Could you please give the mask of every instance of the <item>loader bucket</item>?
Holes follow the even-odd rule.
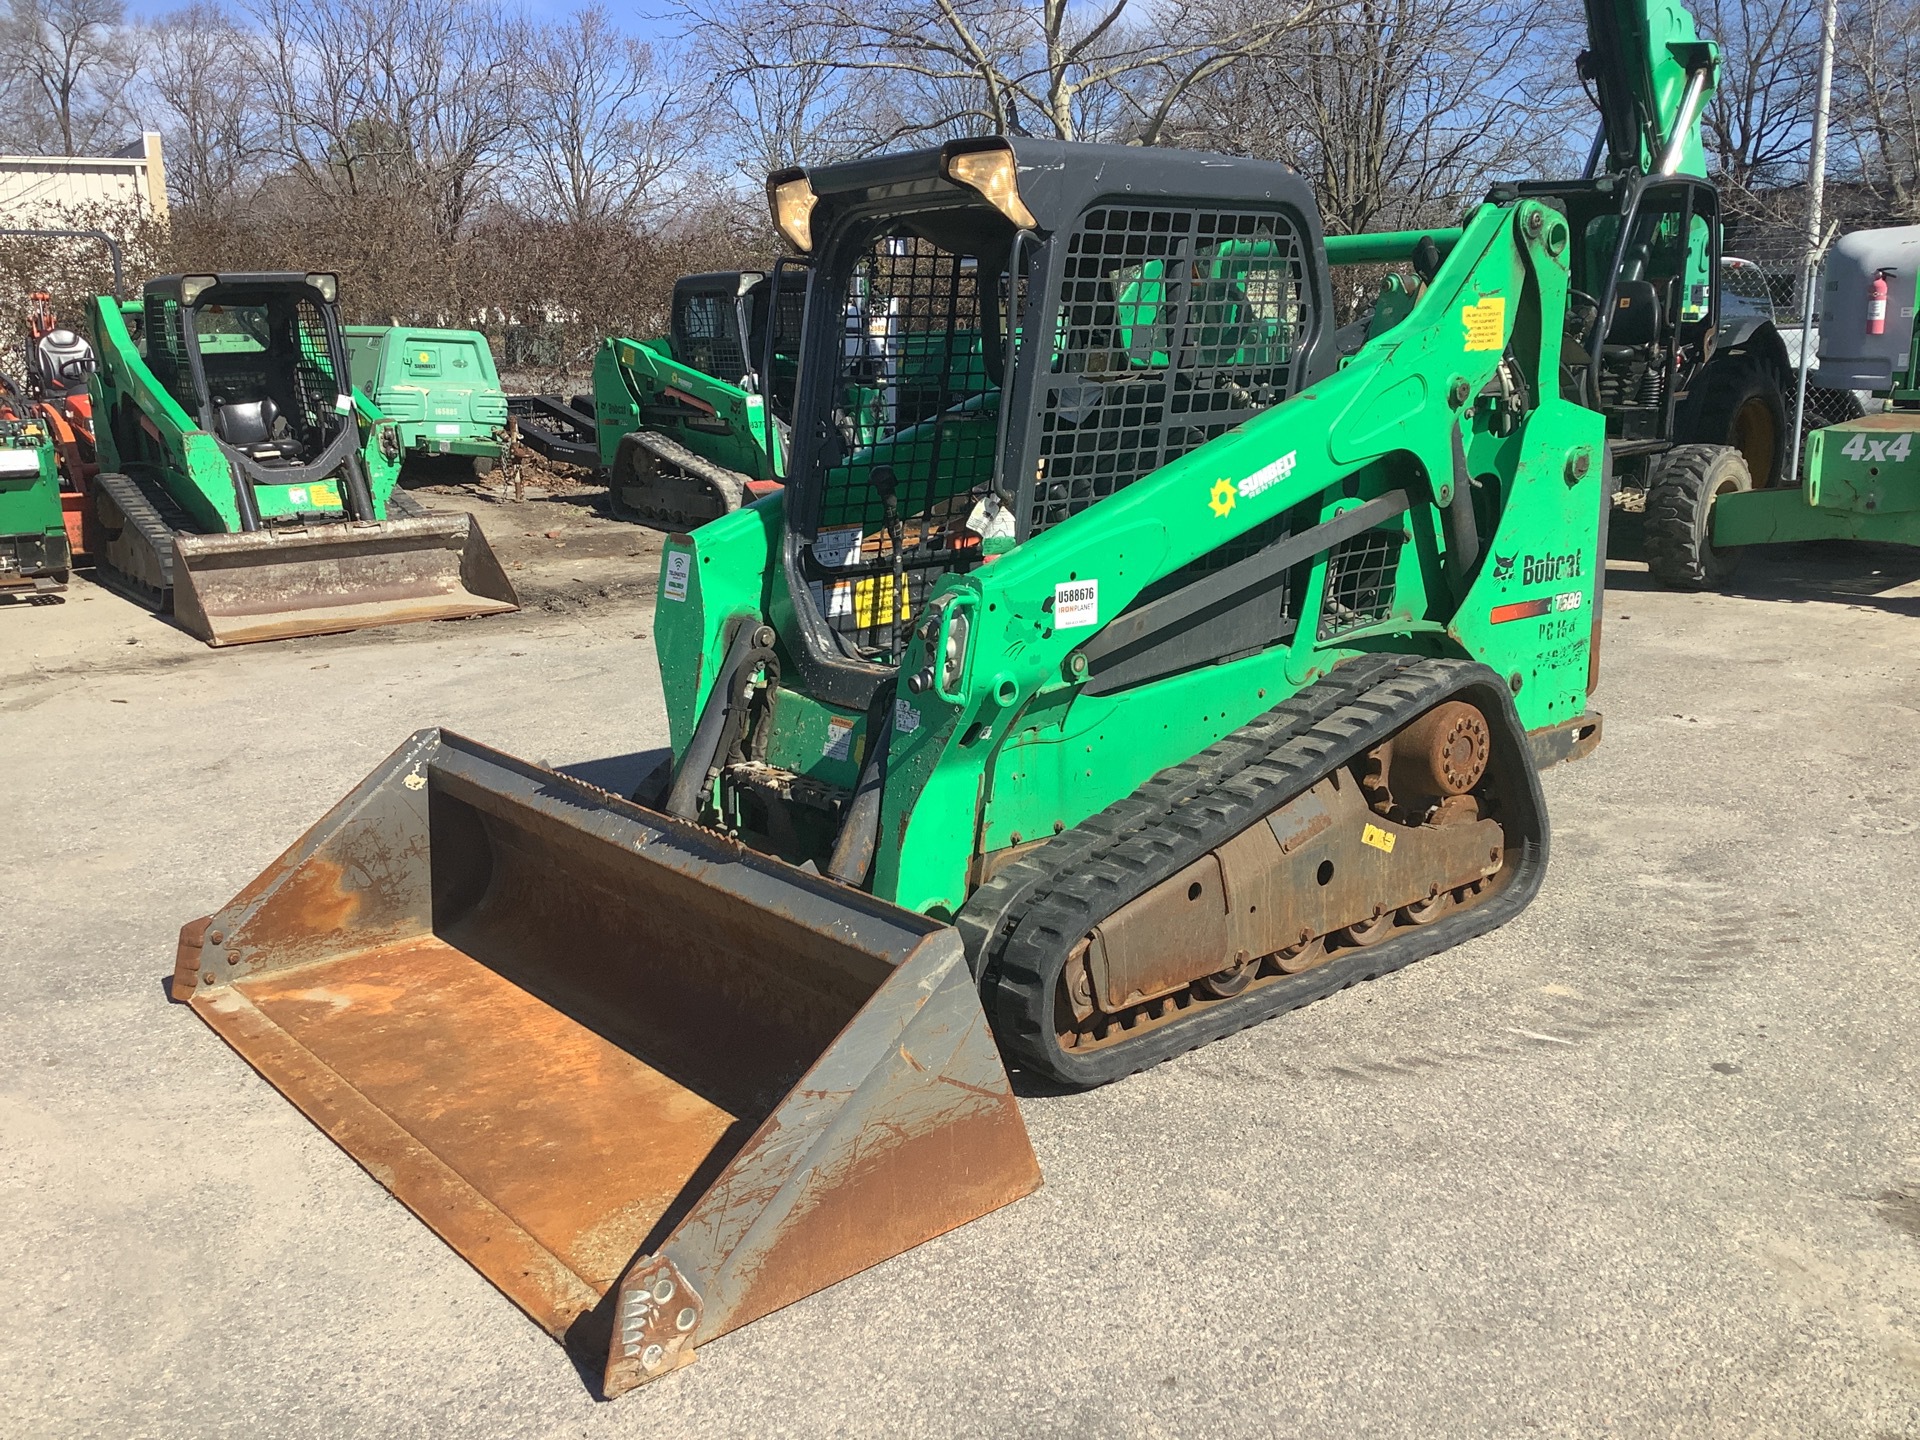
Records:
[[[174,615],[180,626],[213,646],[340,632],[368,627],[500,613],[518,609],[517,596],[479,528],[468,515],[439,515],[377,522],[342,523],[306,529],[174,536]]]
[[[1032,1191],[1039,1170],[953,929],[444,731],[420,731],[220,912],[184,927],[171,991],[539,1325],[604,1365],[608,1396],[690,1362],[696,1346]]]

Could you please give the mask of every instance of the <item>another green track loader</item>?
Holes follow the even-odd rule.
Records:
[[[226,908],[184,930],[172,990],[539,1323],[603,1359],[608,1394],[667,1374],[715,1336],[1026,1192],[1039,1182],[1005,1066],[1040,1084],[1096,1086],[1480,936],[1521,912],[1544,883],[1550,830],[1537,769],[1593,746],[1604,538],[1614,467],[1669,449],[1673,404],[1637,383],[1713,327],[1713,298],[1649,281],[1638,237],[1708,238],[1689,185],[1582,182],[1498,190],[1449,230],[1326,238],[1309,187],[1287,167],[1215,155],[991,137],[772,176],[773,219],[807,264],[785,490],[667,542],[655,626],[672,760],[632,803],[433,729],[417,734]],[[1640,97],[1655,154],[1686,142],[1715,59],[1690,30],[1609,85]],[[1359,262],[1397,267],[1364,324],[1335,329],[1330,270]],[[1615,52],[1647,42],[1648,9],[1603,15]],[[1677,273],[1712,281],[1711,244]]]
[[[792,380],[792,354],[804,292],[796,277],[787,278],[784,304],[775,305],[776,279],[762,272],[720,272],[682,277],[674,285],[669,336],[655,340],[608,339],[593,363],[593,400],[600,459],[608,471],[610,504],[617,516],[688,529],[778,491],[786,447],[786,403]]]
[[[223,274],[164,277],[147,283],[139,303],[97,297],[92,316],[100,361],[91,384],[101,473],[92,484],[106,540],[97,561],[106,579],[214,646],[514,610],[518,599],[481,533],[468,516],[429,516],[396,487],[401,444],[395,427],[351,384],[332,275]]]

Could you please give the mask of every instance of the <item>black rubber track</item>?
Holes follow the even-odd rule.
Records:
[[[983,1000],[1004,1052],[1025,1070],[1077,1089],[1108,1083],[1272,1016],[1389,972],[1497,927],[1523,909],[1541,885],[1549,848],[1545,803],[1510,696],[1499,675],[1478,663],[1400,656],[1372,656],[1353,661],[1190,760],[1160,773],[1129,796],[1004,871],[969,900],[957,922],[982,978]],[[1409,928],[1375,945],[1344,952],[1319,968],[1257,984],[1236,997],[1197,1003],[1180,1017],[1141,1030],[1137,1036],[1078,1055],[1059,1046],[1053,1023],[1057,984],[1070,950],[1101,920],[1311,787],[1437,704],[1456,697],[1479,705],[1491,723],[1508,863],[1504,881],[1488,898],[1425,926]]]
[[[1737,565],[1738,551],[1716,551],[1710,542],[1711,508],[1715,488],[1729,462],[1745,470],[1745,460],[1736,449],[1717,445],[1696,444],[1677,446],[1661,457],[1647,487],[1642,533],[1650,574],[1665,587],[1695,592],[1717,585],[1729,577]]]
[[[103,555],[96,558],[96,575],[112,587],[147,608],[164,614],[171,609],[173,582],[173,532],[190,528],[186,513],[168,496],[163,488],[134,475],[103,472],[94,477],[93,485],[104,492],[155,557],[163,583],[160,591],[110,565]]]
[[[403,489],[396,483],[389,495],[386,507],[390,518],[398,519],[409,518],[422,518],[432,513],[425,505]]]
[[[641,430],[623,438],[609,479],[608,506],[618,518],[689,529],[737,510],[746,502],[747,475],[710,461],[665,436]],[[630,505],[617,498],[623,485],[635,484],[635,478],[620,475],[624,464],[631,466],[631,449],[644,448],[662,466],[670,466],[710,488],[711,513],[675,515],[665,509]]]

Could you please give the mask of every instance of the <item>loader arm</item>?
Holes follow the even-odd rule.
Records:
[[[185,471],[191,483],[173,489],[173,497],[199,529],[223,534],[241,529],[231,472],[216,440],[205,432],[152,372],[127,328],[120,304],[113,297],[99,296],[93,302],[94,331],[100,343],[101,361],[90,381],[96,422],[96,443],[103,471],[129,471],[143,464],[156,464]]]

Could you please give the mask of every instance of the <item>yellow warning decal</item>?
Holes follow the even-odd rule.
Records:
[[[342,502],[337,482],[325,481],[311,485],[309,489],[310,503],[317,507],[340,507]]]
[[[907,598],[903,593],[899,606],[894,605],[894,582],[891,574],[857,580],[852,587],[852,608],[856,624],[863,628],[896,623],[907,616]]]
[[[1220,478],[1213,486],[1210,493],[1209,507],[1215,515],[1224,518],[1234,508],[1236,496],[1235,486],[1230,479]]]
[[[1505,323],[1506,301],[1504,296],[1485,296],[1479,302],[1462,307],[1461,317],[1465,330],[1464,349],[1468,352],[1501,350],[1505,343]]]
[[[1362,837],[1363,843],[1378,849],[1385,853],[1393,853],[1396,836],[1391,832],[1370,823],[1364,826]]]

